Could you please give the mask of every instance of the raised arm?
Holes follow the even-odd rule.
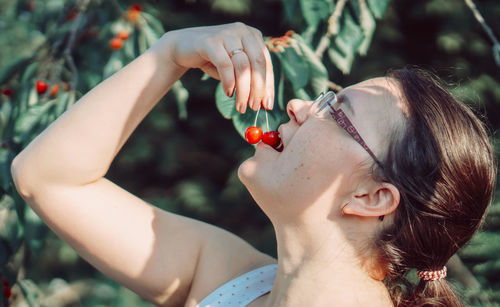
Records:
[[[255,109],[267,98],[272,98],[273,87],[271,62],[259,32],[240,23],[228,25],[194,28],[169,32],[147,51],[125,67],[90,91],[30,143],[13,161],[12,172],[16,188],[31,207],[58,235],[66,241],[84,258],[104,273],[157,304],[178,304],[187,298],[194,279],[201,280],[201,288],[213,286],[202,276],[200,264],[210,259],[225,266],[217,283],[234,274],[261,256],[244,242],[221,230],[209,225],[159,210],[117,186],[104,177],[112,161],[136,127],[178,78],[189,68],[200,68],[214,77],[221,79],[226,92],[230,93],[236,88],[238,110],[245,110],[248,100]],[[246,52],[230,58],[229,51],[241,48]],[[249,257],[237,258],[238,253]]]

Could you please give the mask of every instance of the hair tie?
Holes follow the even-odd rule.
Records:
[[[446,266],[443,266],[443,268],[439,270],[417,270],[417,274],[420,279],[426,281],[437,280],[445,278],[447,274],[447,270]]]

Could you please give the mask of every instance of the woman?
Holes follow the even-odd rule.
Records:
[[[264,144],[258,145],[254,156],[240,165],[239,177],[276,228],[278,260],[263,254],[239,238],[217,227],[160,210],[115,185],[104,177],[113,159],[133,131],[155,104],[189,68],[199,68],[221,81],[228,97],[237,92],[237,110],[272,108],[274,88],[271,61],[259,31],[242,23],[186,29],[166,33],[152,48],[88,93],[52,124],[16,157],[11,168],[16,187],[25,200],[55,232],[96,268],[155,304],[166,306],[390,306],[460,306],[459,302],[444,280],[446,262],[475,232],[491,199],[496,171],[491,148],[484,128],[475,116],[433,81],[414,71],[395,71],[387,77],[371,79],[347,88],[336,97],[330,92],[315,101],[291,100],[286,107],[291,120],[278,128],[285,148],[279,152]],[[396,287],[409,269],[417,269],[422,280],[415,289]]]

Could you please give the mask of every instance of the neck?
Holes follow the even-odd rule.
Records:
[[[374,279],[354,246],[345,238],[346,234],[339,233],[338,228],[318,229],[317,225],[313,226],[309,225],[293,226],[288,225],[276,229],[278,248],[278,270],[271,294],[267,297],[266,306],[333,306],[390,306],[390,299],[386,288],[382,281]]]

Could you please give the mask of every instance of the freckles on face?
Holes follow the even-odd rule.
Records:
[[[274,201],[290,204],[311,204],[327,191],[331,191],[331,187],[350,173],[357,162],[357,158],[350,150],[351,143],[333,123],[310,118],[294,131],[292,136],[288,139],[283,152],[276,155],[266,148],[258,149],[254,157],[246,161],[240,166],[239,173],[240,178],[252,194],[272,196]]]

